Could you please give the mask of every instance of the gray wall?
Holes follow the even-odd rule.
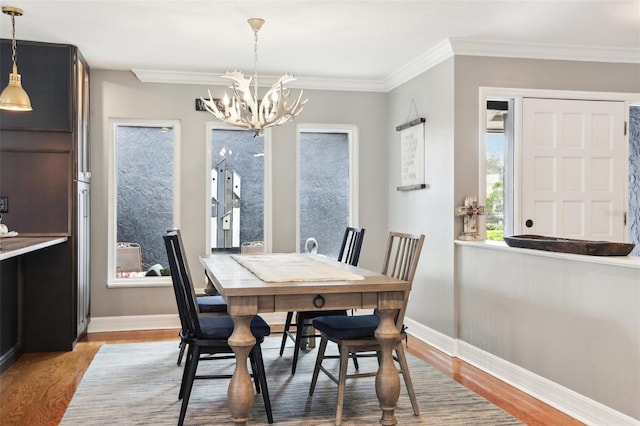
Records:
[[[480,277],[487,267],[499,272],[501,263],[477,263],[475,270],[463,265],[464,259],[456,258],[456,271],[464,267],[468,275],[452,277],[457,289],[458,323],[458,339],[493,354],[633,417],[640,420],[640,411],[635,401],[630,401],[626,395],[636,395],[640,385],[638,374],[640,366],[636,357],[639,347],[637,337],[630,337],[630,352],[620,357],[605,331],[605,323],[620,323],[610,332],[619,335],[637,331],[639,324],[636,310],[635,324],[632,315],[616,318],[616,309],[629,309],[629,305],[619,306],[620,301],[634,301],[637,310],[638,292],[630,292],[629,283],[639,270],[627,270],[625,279],[603,279],[581,292],[579,285],[579,273],[560,262],[545,281],[554,282],[551,277],[564,276],[560,281],[574,284],[575,299],[600,300],[603,304],[590,310],[580,303],[571,303],[563,298],[563,288],[548,286],[546,297],[513,297],[507,286],[509,281],[516,283],[521,279],[520,273],[505,275],[500,279],[480,282],[486,297],[478,298],[477,281],[468,281],[464,277]],[[468,57],[456,57],[455,66],[455,177],[454,202],[459,205],[466,195],[478,193],[478,152],[479,86],[633,93],[640,93],[640,64],[617,64],[540,60]],[[509,312],[522,313],[537,311],[537,317],[529,317],[524,321],[511,323],[512,328],[503,334],[493,321],[497,306],[508,307]],[[540,335],[541,323],[556,325],[543,328],[544,344],[534,337]],[[621,380],[620,369],[626,369],[634,378]],[[575,347],[566,342],[578,342],[584,353],[575,352]],[[599,374],[598,368],[612,372],[610,376]],[[461,229],[463,220],[456,220],[456,231]],[[588,274],[589,269],[582,265],[582,274]],[[607,289],[593,289],[599,285]],[[531,261],[525,263],[533,269]],[[598,350],[607,346],[610,350]]]
[[[526,368],[534,366],[520,361],[537,358],[534,371],[560,383],[567,383],[579,392],[599,398],[601,394],[597,387],[607,383],[595,381],[591,383],[564,381],[566,365],[576,362],[572,354],[560,348],[536,345],[535,340],[521,340],[519,336],[536,335],[535,324],[525,322],[517,325],[508,333],[500,333],[490,321],[497,306],[508,306],[511,312],[531,311],[530,300],[510,298],[501,288],[502,280],[467,283],[467,277],[476,277],[488,267],[498,275],[501,266],[488,260],[470,265],[455,256],[453,241],[462,231],[462,219],[454,217],[454,208],[463,204],[465,196],[478,193],[479,87],[494,87],[640,93],[640,65],[458,56],[441,64],[389,93],[389,183],[389,227],[425,233],[426,241],[407,313],[408,317],[441,333],[461,340],[497,356],[508,356],[507,360]],[[412,100],[416,104],[418,113],[427,117],[427,128],[425,157],[427,189],[405,193],[395,191],[399,177],[398,134],[392,129],[406,120]],[[579,325],[583,314],[567,304],[558,316],[558,327],[546,329],[548,341],[562,340],[566,331],[562,326],[563,319]],[[577,368],[576,374],[588,375],[591,369],[609,365],[617,359],[599,351],[595,358],[590,358],[589,366]],[[614,407],[638,418],[638,414],[625,402]],[[551,310],[542,302],[535,308],[545,312]],[[465,276],[456,276],[455,271],[464,268]],[[476,290],[479,285],[485,293],[481,298]],[[628,365],[632,373],[638,370],[636,365]],[[616,291],[611,283],[601,283]],[[603,403],[610,403],[610,399],[600,398]],[[636,390],[627,386],[624,391]]]
[[[562,259],[532,254],[470,246],[458,246],[456,252],[456,272],[460,288],[460,336],[461,340],[546,379],[634,418],[640,420],[640,317],[638,309],[640,301],[640,268],[607,265],[576,259]],[[565,397],[551,401],[567,406]],[[532,388],[531,381],[523,381]],[[587,424],[604,424],[600,421]],[[549,398],[549,387],[545,394]]]
[[[462,219],[454,217],[455,207],[463,204],[466,196],[478,194],[479,134],[479,87],[492,87],[640,93],[640,65],[459,56],[440,64],[390,92],[388,99],[389,179],[387,186],[389,197],[389,228],[425,234],[426,240],[407,313],[410,318],[451,337],[456,337],[456,327],[465,327],[455,323],[456,293],[454,271],[454,239],[462,232]],[[411,103],[415,103],[418,115],[426,117],[425,168],[427,189],[407,192],[396,192],[400,177],[399,136],[394,127],[415,117]]]
[[[91,311],[92,317],[165,314],[177,312],[171,287],[107,289],[107,257],[108,167],[107,158],[109,139],[108,118],[160,119],[181,120],[181,229],[194,281],[201,275],[197,256],[205,253],[206,245],[205,226],[209,210],[205,199],[208,164],[205,154],[206,142],[206,122],[216,120],[208,113],[194,111],[194,100],[211,90],[214,96],[222,96],[224,88],[192,85],[140,83],[132,73],[123,71],[92,70],[91,82],[92,202],[92,242]],[[367,239],[363,247],[360,265],[379,270],[383,258],[387,232],[386,192],[378,189],[385,187],[387,181],[386,136],[386,95],[379,93],[324,91],[304,91],[310,99],[304,110],[293,122],[272,130],[273,180],[273,223],[269,224],[273,231],[273,252],[294,252],[296,248],[296,211],[295,190],[296,168],[296,123],[352,124],[358,126],[359,136],[360,207],[359,226],[367,227]]]
[[[412,233],[422,233],[426,236],[406,315],[412,319],[449,336],[454,336],[455,327],[454,318],[453,260],[454,222],[453,208],[454,170],[454,60],[452,57],[389,93],[388,141],[389,177],[386,187],[389,194],[389,230]],[[399,133],[395,130],[397,126],[416,118],[416,114],[421,117],[426,117],[425,130],[425,177],[426,189],[410,191],[396,191],[401,184],[400,165]]]

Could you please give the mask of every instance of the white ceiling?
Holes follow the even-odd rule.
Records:
[[[259,74],[273,76],[289,72],[299,77],[342,80],[381,81],[450,39],[465,43],[481,41],[487,46],[496,42],[514,52],[541,52],[555,49],[560,52],[586,51],[626,58],[640,64],[640,0],[554,1],[531,0],[367,1],[300,1],[137,0],[1,0],[0,5],[22,7],[24,15],[16,18],[16,35],[19,40],[32,40],[77,45],[93,69],[131,70],[135,69],[218,74],[233,68],[249,73],[253,72],[253,33],[246,20],[251,17],[261,17],[267,21],[259,34]],[[0,18],[0,36],[11,38],[10,18],[3,14]]]

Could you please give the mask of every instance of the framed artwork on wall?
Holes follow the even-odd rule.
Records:
[[[406,191],[426,188],[425,179],[425,172],[424,168],[425,126],[426,119],[421,117],[396,127],[396,131],[400,131],[401,167],[401,182],[397,189],[399,191]]]

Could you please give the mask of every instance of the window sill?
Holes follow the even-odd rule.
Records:
[[[127,278],[123,279],[113,278],[107,282],[107,288],[153,288],[168,287],[172,286],[172,282],[170,277],[146,277],[142,278]]]
[[[539,250],[510,247],[505,243],[500,241],[471,241],[455,240],[455,245],[480,248],[534,256],[547,257],[572,261],[601,264],[615,266],[640,269],[640,256],[592,256],[576,254],[554,252]]]

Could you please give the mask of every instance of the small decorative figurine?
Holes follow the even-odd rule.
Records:
[[[479,236],[478,227],[478,215],[485,215],[485,207],[478,204],[477,197],[473,196],[466,196],[464,206],[456,208],[456,216],[464,216],[464,224],[463,233],[457,238],[461,240],[483,240],[483,238]]]

